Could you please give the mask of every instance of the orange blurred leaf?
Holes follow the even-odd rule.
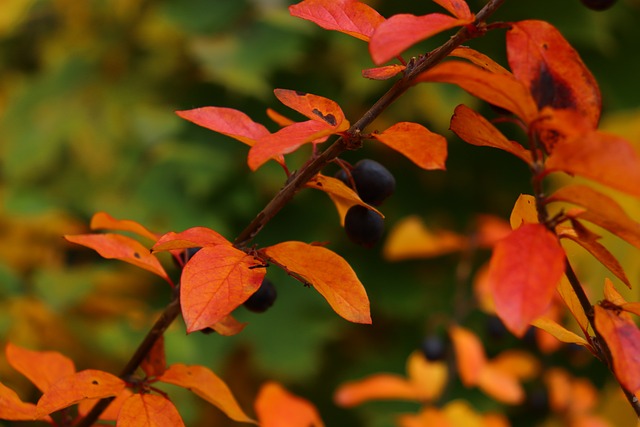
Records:
[[[212,404],[221,410],[230,418],[236,421],[255,424],[254,420],[247,416],[237,402],[227,385],[213,372],[209,369],[203,366],[195,365],[188,366],[183,364],[172,364],[158,379],[163,382],[173,384],[188,389],[203,399]]]
[[[435,257],[463,250],[468,245],[468,241],[466,237],[447,230],[438,230],[432,231],[427,228],[422,220],[416,216],[409,216],[396,223],[390,232],[383,249],[384,258],[390,261],[396,261],[415,258],[428,258]]]
[[[480,371],[477,381],[477,386],[484,392],[498,401],[509,404],[516,404],[520,403],[524,400],[525,396],[524,390],[515,377],[504,372],[493,365],[489,364]]]
[[[352,322],[370,324],[371,322],[369,302],[365,289],[348,263],[340,256],[326,248],[307,244],[302,242],[290,241],[271,246],[263,249],[265,254],[290,270],[301,275],[306,280],[323,296],[337,314]]]
[[[476,227],[475,237],[477,238],[477,243],[479,247],[484,247],[489,248],[493,247],[496,243],[509,235],[511,231],[511,227],[509,223],[503,219],[494,215],[484,214],[478,214],[475,219]]]
[[[402,72],[406,69],[406,65],[396,64],[374,68],[366,69],[362,71],[362,76],[369,79],[376,80],[386,80],[393,77]]]
[[[288,7],[291,15],[314,22],[321,27],[325,29],[339,31],[365,41],[368,41],[378,25],[385,20],[379,13],[369,6],[361,2],[354,0],[306,0],[294,5]]]
[[[410,47],[419,42],[446,30],[471,23],[474,18],[459,19],[451,16],[438,13],[426,14],[428,15],[418,16],[407,14],[401,14],[395,15],[383,22],[378,26],[373,34],[369,43],[369,50],[374,63],[378,65],[382,64],[394,58]]]
[[[292,394],[285,389],[280,384],[273,382],[266,382],[261,388],[255,402],[255,408],[261,427],[324,427],[324,424],[320,417],[316,408],[307,400]]]
[[[265,268],[251,268],[260,264],[253,257],[231,246],[225,245],[217,245],[204,247],[194,255],[183,268],[181,277],[180,300],[183,316],[189,333],[212,326],[228,315],[251,296],[259,287],[265,275]]]
[[[0,419],[4,420],[19,421],[29,421],[37,419],[36,408],[35,404],[23,402],[13,390],[0,383]]]
[[[601,108],[601,96],[596,80],[584,64],[578,54],[556,29],[550,24],[544,21],[528,20],[512,23],[507,35],[507,51],[509,64],[514,75],[527,86],[540,109],[546,106],[562,109],[569,109],[577,111],[589,119],[594,129],[597,125]]]
[[[110,215],[104,212],[98,212],[93,215],[90,224],[91,230],[106,229],[132,232],[136,234],[150,239],[155,242],[158,239],[159,235],[150,231],[139,223],[131,220],[117,220]]]
[[[150,253],[149,249],[145,247],[137,241],[129,237],[117,234],[107,233],[103,234],[65,235],[65,239],[71,242],[85,246],[95,250],[104,258],[111,259],[117,259],[129,263],[153,273],[172,283],[172,282],[157,258]]]
[[[44,393],[49,389],[51,385],[63,377],[75,373],[75,367],[73,361],[60,353],[51,351],[42,352],[25,349],[9,342],[6,347],[6,355],[8,363],[16,370],[27,378],[40,390]]]
[[[450,129],[463,140],[468,143],[473,145],[497,148],[512,154],[529,164],[532,162],[531,153],[518,143],[507,139],[496,127],[481,115],[462,104],[456,107],[454,114],[451,119]]]
[[[489,72],[475,65],[461,61],[447,61],[439,64],[417,77],[414,83],[423,82],[441,82],[455,84],[471,94],[485,101],[514,113],[528,123],[532,121],[537,117],[538,111],[536,105],[527,88],[511,74]]]
[[[606,342],[613,359],[613,369],[619,381],[629,392],[634,393],[640,391],[640,331],[637,326],[632,320],[619,316],[613,311],[605,309],[599,306],[595,306],[595,326]]]
[[[447,156],[447,144],[446,139],[441,135],[432,132],[423,126],[416,123],[406,122],[401,122],[395,124],[381,133],[372,135],[374,138],[393,149],[402,154],[418,166],[426,170],[446,170],[445,163]]]
[[[209,326],[212,329],[217,333],[223,336],[231,336],[235,335],[239,333],[244,329],[247,324],[246,322],[240,322],[231,315],[227,315],[222,319],[218,322],[214,324]]]
[[[456,357],[456,363],[461,380],[464,385],[469,387],[477,384],[482,371],[487,365],[487,360],[484,349],[481,342],[475,334],[468,330],[458,326],[454,325],[449,328],[449,333],[453,344]]]
[[[454,427],[450,422],[442,411],[433,407],[424,407],[418,414],[404,414],[398,417],[397,423],[399,427],[424,427],[428,426],[439,427]]]
[[[451,13],[454,16],[460,19],[468,20],[473,21],[474,17],[470,10],[468,5],[465,0],[432,0],[441,6]]]
[[[147,353],[140,366],[147,376],[148,377],[153,377],[162,375],[166,369],[166,359],[165,352],[164,335],[161,335],[155,343],[150,351]]]
[[[632,145],[621,137],[615,135],[597,131],[592,131],[558,142],[554,147],[545,164],[546,169],[550,172],[555,171],[560,171],[590,179],[640,198],[640,158]]]
[[[194,227],[178,233],[174,232],[169,232],[160,237],[152,249],[154,252],[195,247],[210,247],[218,245],[226,245],[231,246],[231,242],[215,231],[205,227]]]
[[[560,341],[567,343],[572,343],[581,345],[586,347],[590,347],[586,340],[582,337],[568,330],[553,320],[546,317],[539,317],[530,324],[547,332]]]
[[[448,368],[445,362],[439,361],[430,361],[419,351],[414,351],[409,357],[407,361],[407,375],[410,382],[415,385],[418,391],[417,397],[423,401],[434,400],[441,395],[448,380]]]
[[[116,427],[180,427],[185,425],[176,408],[173,403],[163,396],[152,394],[143,394],[137,393],[130,396],[123,404],[118,417]]]
[[[521,350],[510,349],[512,350],[504,350],[495,357],[489,363],[493,368],[520,380],[529,380],[535,378],[539,375],[541,369],[541,365],[539,360],[531,354]]]
[[[274,94],[283,104],[311,119],[332,126],[335,132],[339,132],[348,129],[349,125],[340,106],[333,100],[313,94],[285,89],[275,89]]]
[[[85,399],[103,398],[117,395],[125,388],[126,384],[119,378],[109,373],[97,370],[85,370],[74,374],[66,376],[51,385],[45,393],[40,398],[37,405],[37,412],[39,416],[46,415],[75,404]]]
[[[541,224],[524,224],[496,244],[490,261],[488,277],[492,289],[496,312],[511,332],[518,336],[524,335],[531,321],[543,314],[551,301],[555,290],[564,272],[565,264],[565,254],[556,237]]]
[[[365,402],[373,400],[393,400],[420,401],[422,400],[419,388],[401,375],[393,374],[380,373],[371,375],[362,379],[343,383],[336,391],[334,398],[335,403],[342,407],[353,407]]]
[[[203,107],[190,110],[176,111],[177,115],[200,126],[226,135],[242,142],[252,147],[257,140],[270,134],[266,127],[253,121],[244,113],[235,109],[220,107]]]

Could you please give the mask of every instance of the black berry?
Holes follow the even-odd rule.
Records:
[[[258,290],[242,304],[249,310],[253,312],[260,313],[264,312],[273,305],[277,296],[277,292],[275,287],[269,279],[264,278],[261,285]]]
[[[617,0],[581,0],[582,4],[586,6],[588,8],[597,11],[602,11],[607,9],[611,7],[615,4]]]
[[[432,335],[424,338],[421,345],[421,349],[426,359],[430,361],[436,361],[443,360],[446,355],[446,346],[445,342],[443,338],[437,335]]]
[[[351,174],[356,187],[356,190],[361,199],[366,203],[376,206],[380,205],[385,199],[394,193],[396,184],[394,176],[381,164],[371,159],[363,159],[354,165]]]
[[[373,247],[382,237],[384,229],[384,223],[383,219],[379,214],[360,205],[353,205],[347,212],[345,219],[344,226],[347,236],[355,243],[367,247]]]

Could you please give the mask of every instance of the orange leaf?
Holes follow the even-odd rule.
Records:
[[[302,242],[290,241],[271,246],[264,249],[265,254],[272,258],[289,270],[299,274],[307,280],[327,301],[337,314],[352,322],[370,324],[371,322],[369,302],[365,289],[348,263],[340,256],[326,248],[307,244]]]
[[[416,414],[404,414],[398,417],[397,423],[399,427],[423,427],[427,426],[442,427],[454,427],[443,412],[433,407],[425,407]]]
[[[553,320],[546,317],[539,317],[530,324],[547,332],[560,341],[567,343],[572,343],[588,347],[590,346],[584,338],[568,330]]]
[[[416,216],[409,216],[397,222],[390,232],[383,249],[384,258],[390,261],[396,261],[415,258],[428,258],[435,257],[463,250],[468,244],[467,238],[463,236],[447,230],[438,230],[432,231],[427,228],[422,220]]]
[[[117,220],[110,215],[104,212],[99,212],[94,214],[91,220],[90,226],[91,230],[106,229],[132,232],[136,234],[150,239],[155,242],[158,239],[159,235],[150,231],[139,223],[131,220]]]
[[[173,384],[187,389],[193,392],[200,397],[220,409],[230,418],[236,421],[255,424],[254,420],[247,416],[238,404],[232,393],[226,384],[213,372],[204,366],[194,365],[189,366],[182,364],[173,364],[158,379],[163,382]]]
[[[277,124],[282,127],[288,126],[296,122],[290,119],[270,108],[267,108],[267,114],[269,118]]]
[[[116,427],[180,427],[185,425],[173,403],[166,398],[159,395],[149,394],[139,394],[138,393],[130,396],[123,404],[117,420]]]
[[[166,369],[166,361],[164,339],[164,335],[161,335],[159,339],[155,343],[150,351],[146,355],[140,366],[147,376],[148,377],[161,376]]]
[[[508,140],[497,128],[481,115],[464,105],[458,105],[451,119],[450,128],[457,135],[467,143],[478,146],[484,146],[497,148],[512,154],[529,164],[532,162],[531,153],[521,145],[514,141]]]
[[[215,231],[205,227],[194,227],[178,233],[169,232],[160,237],[152,249],[154,252],[195,247],[210,247],[218,245],[227,245],[231,246],[231,242]]]
[[[339,215],[341,225],[344,225],[344,219],[349,208],[355,205],[360,205],[374,211],[384,218],[384,215],[376,209],[362,201],[356,192],[348,186],[342,181],[336,178],[326,176],[321,174],[316,175],[304,185],[309,188],[314,188],[327,193],[335,205]]]
[[[448,368],[445,362],[439,361],[430,361],[419,351],[414,351],[409,357],[407,361],[407,375],[410,382],[415,385],[418,391],[417,396],[421,401],[434,400],[439,397],[447,384],[448,376]]]
[[[385,20],[379,13],[369,6],[361,2],[354,0],[306,0],[294,5],[288,7],[291,15],[314,22],[321,27],[325,29],[339,31],[365,41],[368,41],[378,25]]]
[[[592,131],[557,143],[547,160],[545,166],[549,172],[560,171],[575,175],[579,175],[640,198],[640,157],[631,144],[619,136],[597,131]]]
[[[359,380],[343,383],[336,391],[334,398],[335,403],[342,407],[353,407],[372,400],[389,400],[422,401],[420,388],[400,375],[380,373],[372,375]]]
[[[106,233],[104,234],[68,235],[64,236],[66,240],[91,248],[98,252],[103,258],[112,259],[117,259],[129,263],[153,273],[165,279],[170,283],[172,282],[157,258],[150,253],[149,249],[145,247],[137,241],[129,237],[117,234]]]
[[[111,421],[116,421],[124,403],[129,397],[133,395],[132,391],[128,389],[123,389],[102,413],[99,418],[100,420]],[[87,415],[100,399],[88,399],[78,402],[78,414],[83,417]]]
[[[248,159],[248,164],[251,170],[256,170],[272,157],[290,153],[296,150],[305,143],[309,143],[326,136],[336,133],[336,128],[323,121],[311,120],[303,122],[298,122],[280,129],[276,132],[258,140],[256,144],[249,150]]]
[[[474,16],[471,12],[467,3],[463,0],[432,0],[444,8],[457,18],[466,20],[473,21]]]
[[[600,91],[594,78],[582,61],[578,54],[555,28],[547,22],[541,21],[529,20],[512,23],[511,28],[507,33],[507,51],[509,64],[515,76],[528,87],[540,109],[546,106],[562,109],[569,109],[577,111],[589,119],[594,129],[597,125],[600,116],[601,104]]]
[[[19,421],[29,421],[37,419],[36,408],[35,404],[23,402],[13,390],[0,383],[0,419],[4,420]]]
[[[510,71],[509,71],[499,64],[495,62],[492,58],[473,49],[465,46],[459,46],[450,53],[450,56],[462,58],[466,59],[485,70],[497,74],[502,74],[511,75]]]
[[[48,390],[50,386],[61,378],[75,373],[75,367],[73,361],[60,353],[51,351],[43,352],[33,351],[25,349],[9,342],[6,347],[6,355],[8,363],[16,370],[26,377],[40,390],[44,393]]]
[[[109,373],[97,370],[85,370],[74,374],[66,376],[50,386],[48,390],[42,395],[37,404],[37,413],[40,416],[52,413],[75,404],[85,399],[103,398],[117,395],[124,389],[126,385],[124,381]]]
[[[487,361],[484,349],[481,342],[475,334],[464,328],[454,325],[449,328],[449,333],[453,344],[456,357],[456,362],[461,381],[465,386],[469,387],[477,384],[481,373],[487,365]]]
[[[406,65],[395,64],[381,67],[366,69],[362,71],[362,76],[369,79],[376,80],[386,80],[393,77],[402,72],[406,69]]]
[[[488,277],[492,289],[496,312],[503,321],[506,327],[516,335],[521,337],[526,331],[530,322],[544,313],[552,299],[555,290],[564,272],[565,264],[565,254],[556,237],[541,224],[523,224],[506,238],[496,244],[490,261]]]
[[[527,194],[521,194],[514,205],[510,217],[510,224],[513,230],[524,224],[533,224],[538,223],[538,214],[536,206],[535,197]]]
[[[629,392],[634,393],[640,391],[640,331],[635,323],[631,320],[619,316],[614,312],[603,308],[599,306],[595,306],[595,324],[598,331],[607,343],[613,359],[613,369],[619,381]]]
[[[279,100],[285,105],[311,119],[333,127],[335,132],[340,132],[348,129],[349,125],[340,106],[334,101],[324,97],[303,92],[284,89],[275,89],[274,93]]]
[[[604,291],[604,295],[606,300],[618,306],[621,306],[628,302],[624,298],[616,289],[614,285],[610,279],[605,278]]]
[[[394,58],[410,47],[419,42],[446,30],[471,23],[473,18],[459,19],[446,15],[438,13],[427,14],[429,15],[418,16],[407,14],[401,14],[395,15],[383,22],[378,26],[373,34],[369,43],[369,50],[374,63],[378,65],[382,64]]]
[[[218,322],[210,326],[215,332],[223,336],[231,336],[235,335],[239,333],[244,329],[247,324],[246,322],[240,322],[231,315],[227,315],[222,319]]]
[[[485,101],[514,113],[528,123],[534,120],[537,116],[537,107],[527,88],[511,74],[489,72],[477,66],[461,61],[448,61],[439,64],[417,77],[414,83],[423,82],[441,82],[455,84],[471,94]]]
[[[181,277],[180,300],[183,316],[189,333],[212,326],[223,319],[252,295],[259,287],[265,274],[264,268],[250,268],[258,264],[253,257],[231,246],[221,245],[204,247],[192,257],[183,269]]]
[[[491,397],[501,402],[509,404],[516,404],[520,403],[524,400],[525,396],[524,390],[515,377],[504,372],[491,365],[486,365],[481,371],[477,380],[478,387]]]
[[[562,299],[584,333],[586,334],[589,327],[589,322],[577,296],[566,276],[563,275],[558,286],[557,290]]]
[[[414,163],[420,167],[427,170],[444,170],[447,156],[447,148],[446,139],[441,135],[432,132],[423,126],[415,123],[407,122],[400,122],[392,126],[381,133],[371,135],[376,139],[386,145],[402,154]]]
[[[258,416],[261,427],[324,427],[324,424],[319,415],[316,408],[308,401],[298,396],[293,395],[276,382],[266,382],[261,388],[255,402],[255,410]]]
[[[511,227],[509,223],[503,219],[494,215],[484,214],[478,214],[475,219],[476,225],[476,231],[475,236],[478,246],[489,248],[493,247],[496,243],[509,235],[511,231]]]
[[[177,115],[200,126],[223,134],[238,140],[252,147],[257,140],[270,134],[266,127],[253,121],[243,112],[233,109],[221,107],[203,107],[190,110],[176,111]]]
[[[520,380],[529,380],[537,377],[541,369],[541,365],[538,359],[525,351],[512,349],[503,351],[490,361],[490,364],[493,368]]]
[[[579,213],[578,217],[585,220],[593,223],[611,232],[640,249],[640,224],[635,221],[628,216],[616,201],[609,197],[585,185],[572,185],[561,187],[548,198],[548,202],[563,201],[575,204],[588,209]]]

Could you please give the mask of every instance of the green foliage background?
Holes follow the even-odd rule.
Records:
[[[161,233],[203,224],[233,239],[285,182],[281,169],[271,164],[252,174],[246,166],[246,146],[181,120],[172,111],[210,105],[236,108],[275,130],[265,114],[267,106],[293,117],[272,95],[273,87],[301,90],[336,99],[353,123],[386,89],[389,83],[364,80],[359,71],[372,66],[365,43],[289,16],[284,0],[3,0],[0,15],[0,337],[34,349],[58,350],[74,358],[79,369],[93,367],[118,372],[171,294],[164,284],[150,275],[64,243],[61,235],[84,232],[92,213],[103,210],[118,218],[134,219]],[[169,361],[204,364],[221,373],[249,412],[259,384],[273,378],[317,404],[328,426],[389,426],[396,412],[416,410],[415,404],[378,403],[347,411],[334,406],[330,397],[338,383],[379,371],[402,373],[406,357],[429,334],[441,334],[461,301],[470,299],[470,280],[457,283],[455,270],[460,256],[390,264],[382,259],[380,247],[366,251],[347,241],[332,204],[323,193],[303,191],[259,236],[256,243],[264,246],[286,240],[325,241],[350,262],[369,291],[375,325],[351,325],[336,316],[319,296],[280,272],[268,270],[280,293],[274,308],[259,316],[238,309],[237,316],[251,323],[241,335],[229,338],[200,334],[186,335],[179,321],[168,334]],[[448,172],[420,172],[405,159],[373,143],[343,157],[352,162],[367,156],[381,161],[397,175],[398,191],[383,207],[388,228],[408,214],[420,214],[431,226],[466,231],[475,213],[493,213],[506,219],[518,194],[529,191],[528,170],[505,154],[462,144],[447,129],[452,109],[461,102],[484,109],[477,101],[448,85],[421,86],[409,92],[370,128],[382,129],[398,120],[417,121],[450,137]],[[545,19],[559,28],[579,52],[600,83],[607,115],[638,108],[640,64],[637,33],[640,17],[639,0],[624,0],[605,14],[586,11],[577,0],[507,1],[495,19]],[[600,365],[571,347],[541,359],[567,367],[603,388],[608,375]],[[171,389],[188,426],[233,425],[215,410],[184,393]],[[483,335],[490,355],[514,345],[538,353],[531,341],[520,343],[508,336],[488,337],[486,316],[474,310],[458,320]],[[385,17],[398,12],[421,14],[439,10],[433,2],[371,1]],[[443,399],[468,398],[478,410],[497,407],[478,391],[462,389],[455,379]],[[504,32],[498,31],[470,44],[504,63]],[[37,394],[2,361],[0,368],[2,381],[21,390],[22,399],[37,399]],[[534,425],[539,421],[526,406],[506,409],[516,425]],[[435,47],[447,35],[420,44],[412,54]],[[287,160],[292,170],[303,164],[308,150]],[[476,268],[489,254],[475,254],[472,267]],[[476,11],[484,2],[469,1]]]

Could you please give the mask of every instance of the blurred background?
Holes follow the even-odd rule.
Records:
[[[298,119],[274,98],[272,88],[298,89],[338,101],[353,124],[391,84],[363,79],[360,70],[373,67],[364,42],[290,16],[283,0],[2,0],[0,12],[0,342],[10,341],[28,348],[59,351],[73,358],[78,369],[96,368],[118,373],[171,295],[165,283],[144,271],[117,262],[104,260],[88,250],[65,243],[62,235],[87,232],[91,215],[100,210],[122,219],[134,219],[156,232],[177,231],[198,225],[212,228],[232,240],[280,188],[286,177],[278,166],[270,163],[252,174],[246,165],[247,146],[177,118],[173,111],[211,105],[240,109],[275,132],[278,127],[267,118],[266,107]],[[320,296],[273,268],[267,273],[278,289],[278,300],[266,314],[254,314],[239,308],[235,314],[250,325],[236,337],[186,333],[180,320],[166,336],[169,362],[207,365],[223,376],[248,413],[261,382],[273,378],[316,404],[328,426],[389,427],[398,413],[416,411],[419,405],[393,402],[370,403],[347,411],[332,403],[332,393],[341,382],[380,371],[403,373],[406,358],[429,336],[439,336],[447,346],[445,326],[454,319],[481,335],[490,357],[509,347],[520,347],[540,358],[546,366],[559,366],[592,382],[599,394],[594,410],[615,425],[630,425],[633,416],[604,367],[579,348],[564,345],[542,350],[535,339],[516,340],[492,317],[473,307],[472,275],[488,258],[490,252],[454,253],[435,258],[391,262],[382,257],[383,242],[373,249],[360,248],[347,239],[331,201],[322,192],[303,191],[260,234],[255,242],[262,246],[290,240],[330,242],[329,247],[347,259],[366,286],[372,304],[373,326],[353,325],[336,316]],[[491,214],[506,220],[519,193],[530,193],[528,168],[505,153],[466,145],[447,130],[453,108],[462,102],[491,116],[489,108],[450,85],[424,85],[411,90],[369,128],[381,130],[400,120],[419,122],[449,138],[448,171],[424,172],[396,153],[373,143],[342,157],[353,163],[364,157],[379,160],[396,175],[397,193],[382,206],[388,231],[408,215],[417,215],[431,228],[470,234],[477,214]],[[557,26],[578,51],[600,84],[604,100],[603,127],[640,143],[640,0],[620,0],[609,12],[589,12],[578,0],[507,1],[495,20],[544,19]],[[498,410],[509,415],[514,425],[563,425],[542,398],[516,407],[503,407],[476,390],[466,390],[454,376],[441,402],[464,397],[478,410]],[[235,425],[216,409],[175,388],[168,388],[188,426]],[[368,1],[385,17],[402,11],[421,15],[440,10],[430,1]],[[604,270],[578,250],[576,265],[595,302],[600,298]],[[633,284],[639,282],[638,251],[607,235],[606,242],[621,260]],[[505,64],[504,31],[496,31],[469,44]],[[0,378],[27,400],[36,401],[38,393],[0,358]],[[418,44],[405,58],[436,47],[447,35]],[[289,168],[295,170],[308,158],[308,149],[287,157]],[[638,200],[618,198],[634,218],[640,218]],[[535,381],[526,386],[533,396],[545,387]],[[469,0],[472,10],[478,10],[485,2]],[[638,288],[624,295],[638,300]]]

